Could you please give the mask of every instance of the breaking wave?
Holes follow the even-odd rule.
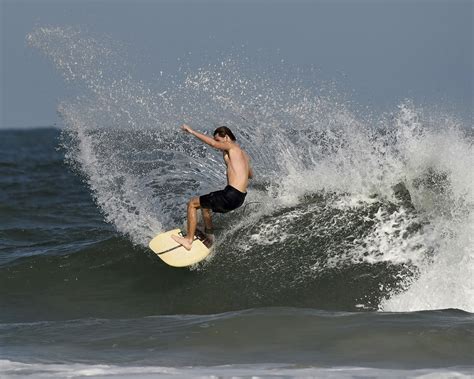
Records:
[[[209,133],[220,124],[230,126],[242,146],[251,156],[256,177],[250,188],[246,206],[230,215],[216,216],[221,228],[213,257],[195,270],[220,270],[220,275],[243,279],[251,274],[255,297],[263,298],[276,291],[295,291],[308,297],[326,296],[324,302],[329,305],[331,293],[344,294],[339,286],[352,287],[352,302],[356,307],[395,311],[453,308],[474,312],[473,176],[474,158],[470,128],[452,116],[421,107],[408,100],[400,104],[392,114],[374,115],[357,110],[335,92],[314,87],[301,78],[255,71],[243,60],[229,59],[195,70],[177,70],[177,74],[148,83],[133,78],[131,66],[119,43],[69,27],[41,27],[27,35],[27,42],[50,58],[67,81],[77,90],[78,97],[60,102],[58,110],[65,124],[61,139],[67,160],[85,179],[106,220],[136,245],[143,246],[157,233],[183,223],[188,198],[225,186],[226,177],[219,154],[180,132],[178,127],[183,121]],[[250,284],[241,284],[243,291]]]

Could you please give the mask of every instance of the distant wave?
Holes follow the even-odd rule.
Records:
[[[402,367],[411,370],[429,368],[435,372],[442,368],[463,372],[472,366],[472,346],[469,328],[472,324],[472,316],[464,312],[451,310],[407,313],[403,314],[328,312],[307,309],[285,308],[260,308],[218,314],[158,316],[127,319],[87,319],[28,323],[0,324],[3,340],[7,340],[10,348],[2,354],[0,365],[3,373],[25,372],[28,366],[19,362],[10,362],[11,358],[22,358],[33,371],[45,370],[48,374],[63,375],[76,369],[76,374],[88,375],[97,369],[97,374],[139,374],[141,370],[146,374],[158,373],[167,366],[178,372],[182,369],[232,365],[220,368],[224,372],[243,363],[267,372],[269,364],[277,368],[279,363],[293,362],[288,368],[290,374],[299,368],[362,367],[373,367],[383,371]],[[58,348],[67,353],[68,361],[58,365]],[[21,356],[14,350],[17,345],[22,347]],[[38,344],[44,344],[40,350],[33,348]],[[431,347],[420,350],[420,345]],[[454,350],[452,341],[457,341]],[[48,345],[42,341],[52,341]]]
[[[178,368],[162,366],[133,366],[75,363],[68,364],[28,363],[5,360],[0,360],[0,368],[6,374],[5,378],[28,377],[62,377],[66,376],[71,378],[80,377],[93,377],[121,378],[125,376],[137,376],[141,378],[153,378],[158,375],[163,377],[212,378],[219,376],[228,377],[275,376],[292,377],[351,378],[355,376],[372,377],[383,377],[388,379],[401,377],[412,378],[418,378],[433,375],[440,377],[447,377],[468,378],[471,372],[469,368],[433,369],[406,370],[400,369],[384,369],[353,367],[346,367],[342,368],[296,367],[286,364],[227,365],[208,367],[188,367]]]

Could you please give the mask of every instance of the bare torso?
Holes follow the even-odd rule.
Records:
[[[227,180],[228,184],[242,192],[246,192],[251,171],[250,165],[250,161],[249,157],[237,144],[233,143],[231,148],[228,150],[223,152],[223,157],[227,167]]]

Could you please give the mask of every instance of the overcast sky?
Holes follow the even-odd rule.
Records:
[[[473,117],[473,61],[474,57],[473,0],[413,0],[281,1],[183,1],[41,0],[0,0],[1,6],[1,128],[51,125],[58,122],[56,111],[58,102],[67,95],[66,84],[48,59],[26,45],[24,37],[37,26],[71,26],[83,28],[99,35],[105,34],[129,47],[144,65],[144,77],[153,78],[160,70],[175,71],[181,58],[192,67],[197,67],[205,62],[212,63],[226,53],[237,49],[252,58],[266,51],[269,62],[283,59],[289,67],[316,68],[323,79],[336,81],[341,87],[350,91],[354,101],[374,109],[393,110],[404,99],[409,98],[421,105],[441,105],[466,120]]]

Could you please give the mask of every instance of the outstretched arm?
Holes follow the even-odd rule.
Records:
[[[219,142],[208,136],[193,130],[189,125],[183,124],[181,127],[181,129],[193,135],[202,141],[210,146],[220,150],[223,150],[228,151],[232,145],[228,142]]]

